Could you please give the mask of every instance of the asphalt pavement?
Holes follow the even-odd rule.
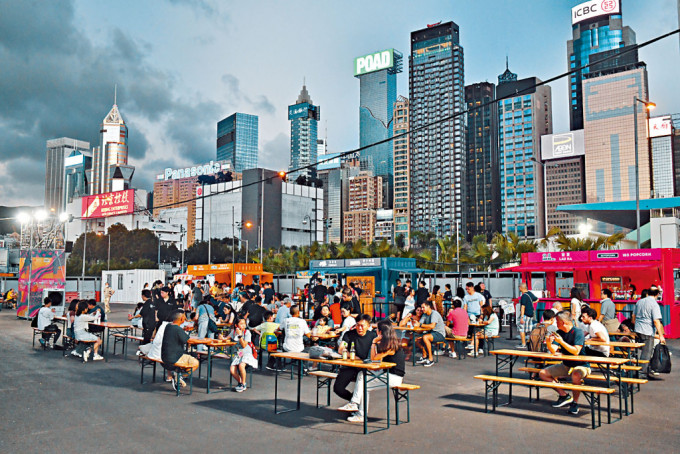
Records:
[[[645,385],[635,397],[635,414],[591,431],[589,409],[582,405],[578,417],[549,406],[556,394],[544,389],[539,402],[529,402],[527,388],[514,389],[513,405],[488,415],[484,411],[484,384],[472,378],[475,374],[494,373],[494,357],[460,360],[443,357],[431,368],[407,365],[406,382],[420,385],[422,389],[411,392],[411,422],[369,435],[362,434],[362,425],[346,422],[347,414],[335,410],[346,402],[333,395],[330,408],[315,408],[315,380],[310,377],[302,381],[302,411],[274,415],[274,377],[272,372],[254,372],[253,387],[242,393],[227,391],[206,394],[204,378],[194,380],[194,394],[176,397],[170,384],[162,381],[140,385],[140,367],[134,355],[111,357],[110,362],[82,362],[73,356],[62,357],[62,352],[31,347],[31,329],[27,321],[17,319],[13,311],[5,309],[0,314],[0,453],[127,452],[203,452],[219,450],[227,452],[357,452],[361,451],[418,452],[474,451],[499,452],[581,452],[588,451],[611,452],[678,452],[678,423],[680,340],[669,341],[677,371]],[[385,427],[385,392],[372,392],[368,429]],[[213,387],[229,386],[228,362],[214,360]],[[280,377],[279,386],[284,405],[294,405],[297,381]],[[128,307],[114,306],[111,321],[127,323]],[[508,339],[505,331],[495,348],[515,347],[517,341]]]

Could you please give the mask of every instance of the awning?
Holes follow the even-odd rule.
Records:
[[[627,200],[625,201],[604,202],[563,205],[556,208],[557,212],[566,212],[576,216],[584,217],[627,228],[636,229],[636,200]],[[680,207],[680,197],[668,197],[670,198],[646,199],[640,200],[640,211],[641,225],[647,224],[650,219],[650,210],[660,210]]]
[[[273,273],[269,272],[261,271],[263,272],[253,271],[236,271],[236,274],[249,275],[263,276],[268,275],[273,275]]]
[[[536,273],[549,272],[572,272],[578,270],[586,271],[595,270],[626,270],[643,269],[658,268],[662,264],[657,262],[620,263],[613,261],[609,263],[579,263],[575,264],[571,263],[557,263],[553,264],[543,263],[526,264],[495,270],[498,272],[532,272]]]

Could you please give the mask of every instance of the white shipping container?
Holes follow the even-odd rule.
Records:
[[[133,270],[120,270],[102,271],[102,301],[103,295],[104,283],[108,283],[115,292],[111,298],[110,303],[124,303],[129,304],[141,302],[141,292],[145,283],[148,283],[150,288],[155,280],[160,280],[165,283],[165,271],[157,269],[137,269]]]

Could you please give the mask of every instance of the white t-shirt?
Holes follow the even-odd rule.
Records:
[[[50,307],[43,306],[39,311],[38,314],[37,328],[42,330],[51,324],[53,319],[55,315]]]
[[[599,332],[606,341],[609,342],[609,336],[607,330],[602,323],[596,320],[592,320],[592,321],[587,327],[587,333],[586,340],[591,339],[595,339],[597,333]],[[589,348],[593,350],[601,352],[608,356],[610,352],[610,346],[602,346],[590,345]]]
[[[304,349],[304,345],[303,338],[306,333],[311,333],[306,321],[298,317],[289,317],[283,321],[281,327],[285,333],[285,337],[283,345],[284,350],[290,352],[302,352]]]
[[[163,339],[164,332],[169,322],[163,322],[157,331],[155,336],[150,350],[147,356],[152,359],[161,360],[161,351]]]

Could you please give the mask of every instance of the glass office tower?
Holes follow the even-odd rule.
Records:
[[[289,169],[289,179],[294,182],[299,176],[312,177],[316,177],[316,170],[314,167],[305,169],[301,171],[293,171],[296,169],[318,163],[317,162],[318,123],[320,119],[320,107],[312,104],[312,100],[305,85],[304,84],[295,104],[288,107],[288,118],[291,122],[291,157]]]
[[[453,22],[446,22],[411,32],[411,54],[409,58],[409,91],[410,111],[409,124],[412,132],[410,136],[411,222],[411,231],[432,232],[441,237],[455,235],[457,222],[462,228],[465,224],[464,202],[465,198],[465,153],[464,72],[463,50],[459,40],[459,26]],[[432,124],[447,117],[451,119]]]
[[[258,125],[259,121],[258,116],[241,113],[235,113],[217,123],[217,148],[216,159],[219,161],[227,161],[231,163],[231,168],[235,171],[241,173],[245,170],[256,168],[258,167]]]

